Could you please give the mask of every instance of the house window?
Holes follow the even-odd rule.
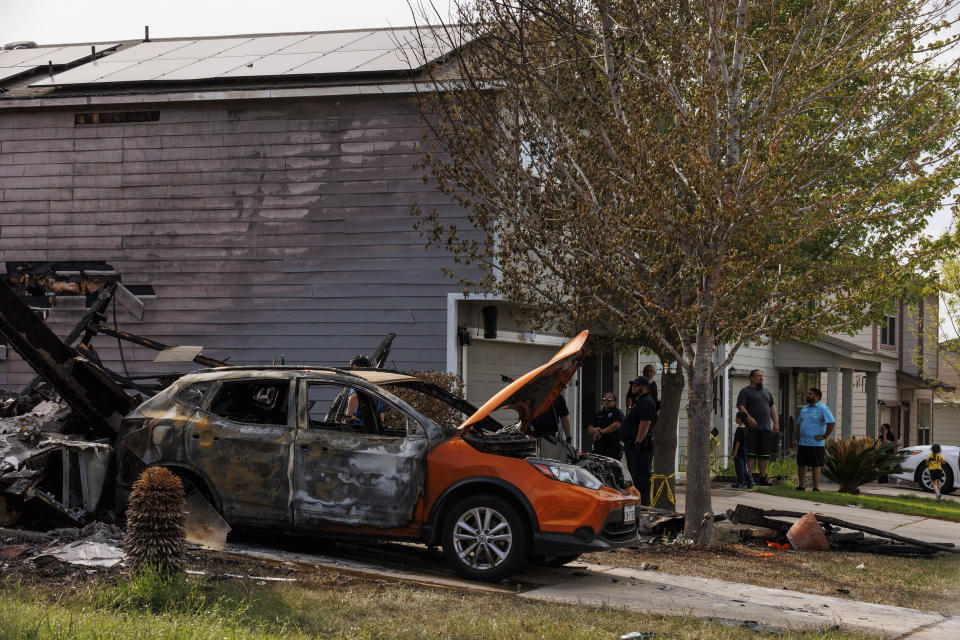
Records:
[[[897,320],[895,315],[887,315],[880,325],[880,345],[891,347],[896,347],[896,326]]]
[[[929,402],[918,402],[918,434],[917,445],[927,445],[931,444],[932,419],[932,404]]]

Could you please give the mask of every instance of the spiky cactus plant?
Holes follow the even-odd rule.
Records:
[[[185,549],[185,498],[182,481],[167,469],[156,467],[144,470],[133,485],[128,503],[126,532],[122,544],[130,567],[135,569],[150,566],[166,572],[177,572],[183,569]]]

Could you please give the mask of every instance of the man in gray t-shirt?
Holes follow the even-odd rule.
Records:
[[[746,451],[754,471],[759,473],[758,484],[769,486],[771,484],[766,475],[768,461],[774,448],[775,438],[779,430],[778,416],[772,394],[763,387],[763,370],[756,369],[750,372],[750,384],[739,392],[736,404],[739,410],[747,414]]]

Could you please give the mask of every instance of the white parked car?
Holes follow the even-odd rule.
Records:
[[[904,471],[897,474],[891,474],[890,477],[918,483],[924,491],[933,492],[930,475],[927,469],[926,459],[930,452],[931,445],[918,445],[900,449],[899,453],[904,454],[905,459],[901,465]],[[945,477],[941,485],[941,493],[949,493],[956,489],[960,480],[960,446],[941,445],[941,454],[944,459],[944,473]]]

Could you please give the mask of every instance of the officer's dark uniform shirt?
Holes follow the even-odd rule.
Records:
[[[623,422],[624,418],[623,413],[617,408],[608,411],[604,410],[599,411],[594,417],[591,423],[594,427],[601,429],[605,428],[616,422]],[[601,440],[607,439],[614,440],[619,440],[617,431],[609,433],[601,433]]]
[[[594,441],[593,446],[594,452],[613,457],[619,458],[621,450],[620,445],[619,430],[607,433],[600,433],[599,438]],[[623,413],[617,408],[609,410],[601,410],[594,417],[591,422],[592,426],[602,429],[618,422],[623,423]]]
[[[548,409],[531,421],[530,426],[530,433],[536,437],[542,437],[546,435],[556,436],[560,428],[560,419],[570,414],[563,395],[559,395],[552,405],[550,409]]]
[[[656,403],[650,395],[646,394],[637,398],[633,406],[627,413],[619,430],[620,438],[625,443],[631,443],[635,441],[639,431],[639,423],[643,421],[650,421],[650,426],[642,446],[652,446],[652,437],[657,417]]]

